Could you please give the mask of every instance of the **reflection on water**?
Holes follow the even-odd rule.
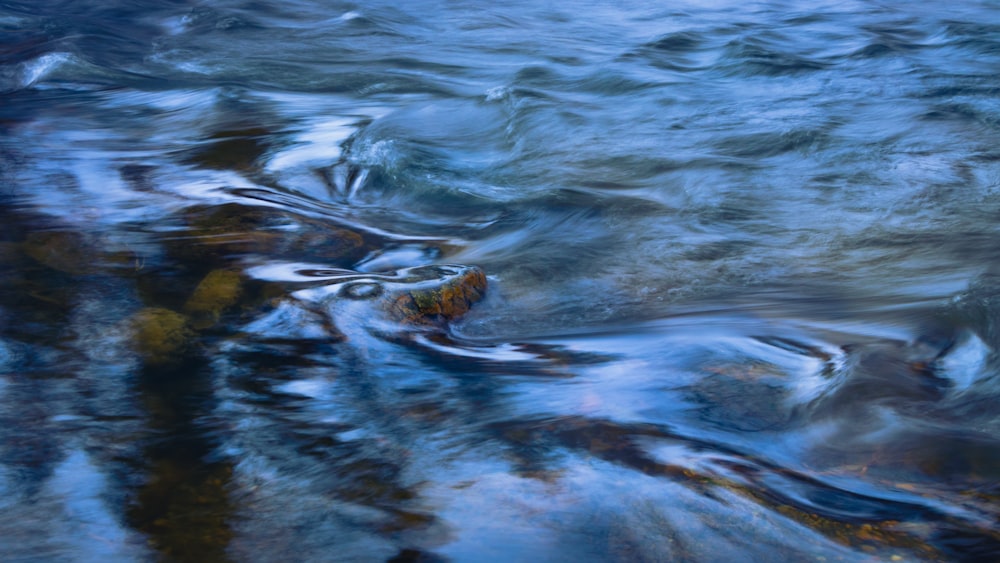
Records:
[[[0,560],[124,561],[517,561],[993,560],[1000,557],[1000,416],[996,350],[1000,347],[998,69],[1000,14],[991,2],[943,3],[679,3],[670,4],[416,2],[398,6],[341,2],[149,2],[6,2],[0,13]]]

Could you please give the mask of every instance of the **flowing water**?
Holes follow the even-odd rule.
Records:
[[[995,1],[547,2],[267,0],[1,0],[0,25],[0,560],[9,561],[984,561],[1000,559],[1000,8]]]

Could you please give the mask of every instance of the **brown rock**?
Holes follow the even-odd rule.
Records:
[[[192,347],[194,334],[184,316],[171,310],[159,308],[144,308],[137,313],[130,319],[132,341],[133,347],[149,366],[162,366],[180,362]]]
[[[23,252],[36,261],[52,269],[73,275],[83,275],[95,273],[97,270],[95,257],[97,253],[93,245],[88,242],[86,238],[79,233],[67,231],[41,231],[28,234],[22,246]]]
[[[391,317],[402,322],[416,324],[424,324],[451,321],[460,317],[469,311],[472,305],[482,299],[485,294],[487,286],[487,279],[481,268],[474,266],[431,266],[413,269],[412,274],[419,279],[401,291],[391,291],[385,299],[385,308]],[[429,278],[423,281],[419,277]]]
[[[183,307],[183,311],[191,317],[191,325],[198,330],[208,328],[216,324],[224,311],[236,304],[243,292],[243,279],[239,272],[229,270],[219,269],[211,272],[201,281]]]
[[[229,203],[215,206],[198,206],[187,210],[185,220],[189,227],[188,232],[172,233],[170,241],[174,252],[184,257],[195,259],[228,259],[247,254],[258,254],[293,259],[356,260],[363,256],[365,240],[359,233],[331,225],[327,223],[276,208]]]

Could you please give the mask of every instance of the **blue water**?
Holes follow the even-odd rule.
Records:
[[[995,2],[514,2],[122,1],[0,1],[0,555],[3,561],[747,561],[992,560],[1000,558],[1000,221],[1000,6]],[[482,268],[489,287],[471,309],[424,324],[386,314],[387,299],[450,281],[466,265]],[[149,318],[162,323],[159,343],[143,350]],[[218,279],[240,279],[238,290],[204,289]]]

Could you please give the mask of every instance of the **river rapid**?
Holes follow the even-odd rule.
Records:
[[[532,2],[408,1],[0,0],[0,561],[984,561],[1000,559],[1000,7],[995,1]]]

